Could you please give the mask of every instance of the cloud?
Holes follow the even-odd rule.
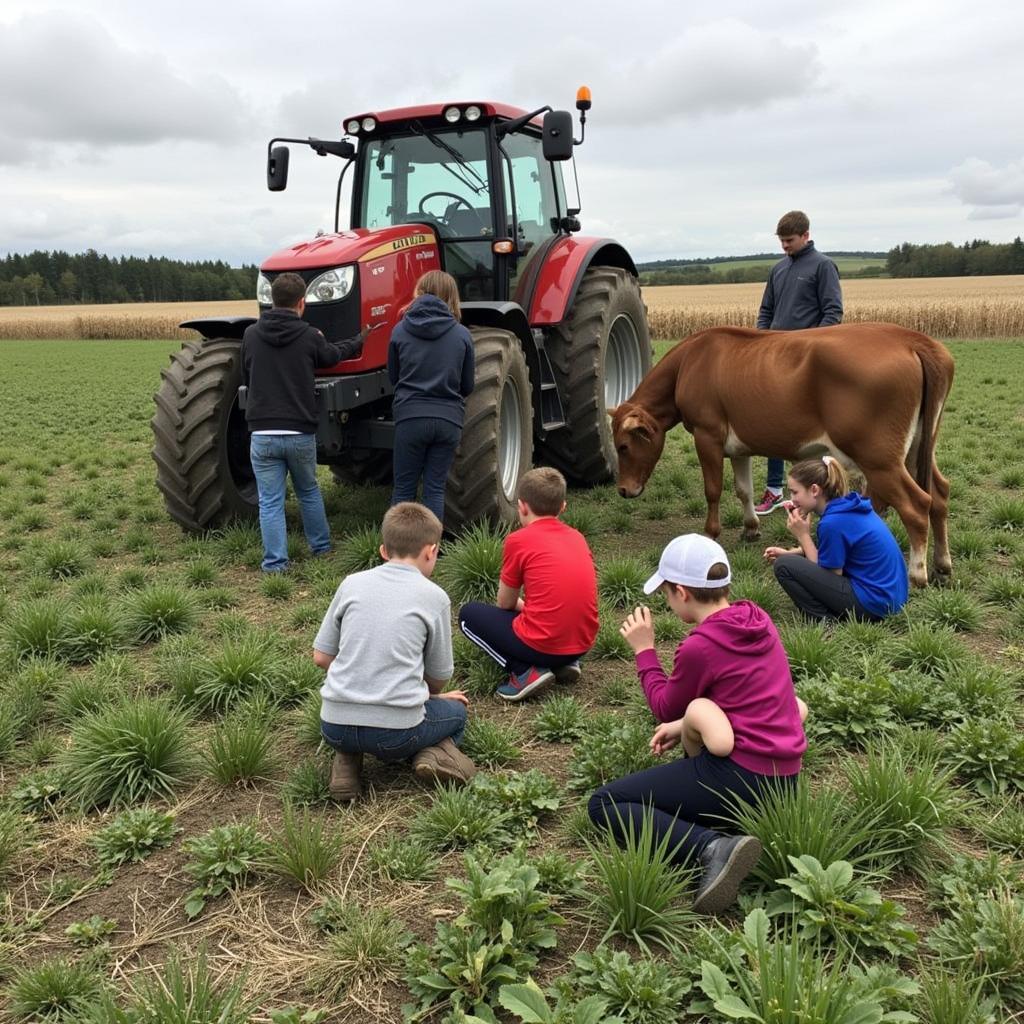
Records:
[[[1003,167],[995,167],[986,161],[971,156],[950,172],[951,191],[964,203],[974,207],[967,218],[971,220],[1006,219],[1018,216],[1024,208],[1024,159],[1012,161]]]
[[[250,117],[238,92],[222,77],[206,74],[184,76],[162,54],[126,49],[96,20],[64,12],[25,17],[0,31],[0,95],[4,96],[0,162],[17,163],[43,152],[49,145],[67,143],[96,148],[115,145],[139,146],[170,140],[220,141],[239,137]]]

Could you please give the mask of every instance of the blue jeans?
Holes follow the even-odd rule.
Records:
[[[767,461],[767,472],[766,487],[770,489],[776,489],[781,491],[783,487],[785,465],[784,460],[776,458],[769,458]]]
[[[425,717],[417,726],[405,729],[380,728],[368,726],[342,725],[321,721],[321,733],[325,741],[336,750],[347,753],[368,753],[387,763],[407,760],[424,748],[436,745],[449,736],[457,746],[461,745],[467,718],[467,709],[460,701],[431,696],[424,705]]]
[[[285,506],[286,478],[290,474],[298,502],[305,536],[313,553],[319,554],[330,550],[330,534],[322,497],[316,480],[316,438],[314,434],[274,435],[252,434],[250,446],[251,463],[257,483],[260,527],[264,548],[263,571],[280,572],[288,566]]]
[[[423,480],[423,502],[443,524],[446,480],[461,438],[462,428],[453,423],[439,418],[417,417],[395,423],[393,458],[394,485],[391,504],[414,500],[421,476]]]

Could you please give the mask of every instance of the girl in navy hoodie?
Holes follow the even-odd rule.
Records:
[[[391,504],[415,500],[419,481],[423,479],[423,502],[443,523],[446,479],[462,436],[465,399],[473,390],[475,377],[474,353],[471,335],[461,323],[458,290],[453,276],[435,269],[424,274],[416,284],[413,300],[392,332],[388,352],[388,375],[394,389],[393,410],[395,433],[393,457],[394,486]]]
[[[786,526],[800,545],[792,550],[769,546],[763,554],[773,565],[776,579],[801,611],[817,620],[839,619],[850,616],[859,620],[878,621],[901,610],[908,598],[908,575],[902,552],[884,521],[875,512],[869,499],[850,490],[846,472],[834,457],[827,455],[819,459],[808,459],[793,465],[788,477],[791,499]],[[818,514],[817,545],[811,535],[810,514]]]

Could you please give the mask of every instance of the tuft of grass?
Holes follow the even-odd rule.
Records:
[[[206,658],[200,663],[194,693],[195,699],[201,706],[223,711],[259,694],[268,693],[280,669],[281,659],[279,651],[264,637],[247,629],[241,636],[229,638],[218,652]]]
[[[988,523],[993,529],[1002,531],[1013,532],[1024,530],[1024,500],[1016,498],[998,496],[987,506],[986,515]]]
[[[129,631],[139,643],[150,643],[172,634],[189,632],[196,625],[198,618],[197,606],[193,597],[188,591],[169,584],[151,584],[126,597],[125,610]]]
[[[834,653],[831,642],[818,625],[802,624],[787,624],[780,630],[781,638],[789,661],[793,679],[805,679],[828,674],[834,664]]]
[[[329,784],[330,762],[322,757],[305,758],[294,766],[281,789],[282,800],[294,805],[324,805],[330,802]]]
[[[919,975],[920,992],[915,1005],[921,1019],[929,1024],[994,1024],[994,1001],[984,995],[984,981],[970,972],[969,968],[961,968],[957,973],[950,973],[940,967],[933,967]]]
[[[892,658],[893,666],[899,668],[912,668],[930,675],[943,676],[952,668],[964,664],[967,659],[967,652],[957,634],[948,626],[939,627],[923,622],[911,623],[906,633],[896,640]]]
[[[208,773],[221,785],[250,784],[269,775],[275,764],[274,743],[269,723],[263,715],[240,712],[217,727],[210,739],[203,757]]]
[[[632,650],[618,631],[623,621],[621,612],[603,605],[599,611],[599,627],[597,635],[588,657],[604,660],[618,659],[623,660],[631,660],[633,656]]]
[[[501,844],[509,840],[508,829],[511,818],[510,812],[497,811],[487,803],[481,800],[473,787],[440,787],[437,792],[433,804],[414,819],[411,832],[413,838],[434,849],[453,849],[473,847],[478,844],[485,845]]]
[[[493,768],[507,765],[518,761],[523,754],[517,743],[519,739],[514,729],[506,725],[485,719],[472,718],[468,721],[461,747],[464,753],[475,761]]]
[[[83,807],[136,803],[149,798],[171,798],[178,787],[192,775],[193,759],[188,730],[189,720],[183,712],[163,699],[147,696],[138,696],[130,701],[121,702],[85,715],[72,726],[70,746],[62,760],[69,794]]]
[[[337,909],[317,966],[311,974],[316,990],[335,1002],[342,999],[346,990],[356,983],[379,983],[395,978],[403,961],[405,950],[413,938],[401,920],[390,907],[349,904]]]
[[[930,588],[914,602],[913,612],[916,620],[940,628],[948,628],[958,632],[974,632],[981,626],[983,613],[981,604],[963,590],[934,588]]]
[[[422,841],[402,835],[390,837],[369,850],[368,861],[372,869],[382,877],[393,882],[428,881],[434,878],[437,872],[437,854]]]
[[[64,580],[83,575],[91,568],[92,562],[79,544],[72,541],[56,540],[41,544],[37,554],[37,564],[39,571],[53,579]]]
[[[35,658],[62,658],[70,635],[70,623],[66,603],[58,599],[44,596],[19,602],[11,610],[2,625],[3,646],[13,659],[24,660]]]
[[[643,586],[650,574],[643,564],[637,559],[632,557],[613,557],[604,561],[599,572],[599,591],[601,598],[613,607],[624,610],[630,610],[648,600],[643,591]]]
[[[375,526],[368,526],[345,535],[340,546],[340,552],[337,558],[337,572],[342,576],[374,567],[380,564],[382,560],[379,551],[381,540],[380,529]]]
[[[340,859],[343,836],[337,833],[331,834],[325,817],[312,815],[306,807],[300,812],[286,804],[282,822],[268,846],[266,861],[269,868],[275,873],[291,879],[303,888],[313,890],[330,876]]]
[[[454,604],[461,605],[473,601],[492,602],[498,589],[505,532],[497,529],[486,523],[478,523],[467,528],[454,543],[445,546],[444,555],[438,567],[438,582],[447,590]]]
[[[74,1021],[92,999],[101,993],[102,979],[95,965],[85,960],[78,962],[61,956],[22,968],[15,973],[9,988],[10,1009],[16,1019],[31,1020]]]
[[[63,657],[73,663],[92,663],[103,655],[117,651],[127,646],[128,636],[128,625],[123,613],[103,597],[86,600],[71,612],[68,621],[68,634],[63,647]]]
[[[503,669],[485,652],[470,641],[459,631],[453,636],[453,650],[455,669],[454,680],[458,686],[471,696],[491,696],[497,688],[507,680],[507,672]]]
[[[586,713],[582,704],[574,697],[557,695],[547,699],[534,716],[532,727],[533,732],[536,737],[547,742],[568,743],[577,739],[584,732]]]
[[[950,785],[952,770],[938,768],[937,757],[925,760],[909,756],[897,743],[889,742],[869,748],[863,761],[849,760],[846,765],[846,776],[854,801],[854,814],[874,819],[875,843],[882,849],[892,851],[883,867],[894,865],[911,869],[921,875],[933,863],[940,851],[946,827],[951,824],[954,814],[954,798]]]
[[[651,815],[647,812],[638,831],[631,818],[628,822],[618,821],[624,835],[621,845],[610,830],[606,831],[603,842],[587,841],[597,883],[593,891],[591,910],[596,919],[607,928],[603,941],[611,935],[620,935],[636,942],[645,952],[649,952],[648,942],[670,949],[677,948],[687,927],[693,922],[694,916],[685,906],[689,892],[693,888],[696,871],[681,867],[673,861],[678,848],[671,846],[671,835],[667,833],[656,841]]]
[[[294,592],[294,583],[284,574],[280,573],[264,574],[260,586],[260,590],[263,596],[270,600],[279,601],[285,601],[290,599]]]
[[[216,582],[218,575],[216,565],[211,561],[202,557],[191,560],[184,570],[183,575],[184,582],[190,587],[206,589],[212,587]]]
[[[989,845],[999,850],[1005,851],[1019,858],[1024,854],[1024,804],[1019,800],[1006,800],[999,805],[994,815],[980,825],[979,830]]]

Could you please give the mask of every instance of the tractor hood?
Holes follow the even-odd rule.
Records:
[[[369,261],[419,245],[436,243],[436,236],[428,225],[404,224],[376,229],[357,228],[337,233],[325,234],[278,251],[263,262],[260,269],[265,272],[304,271]]]

